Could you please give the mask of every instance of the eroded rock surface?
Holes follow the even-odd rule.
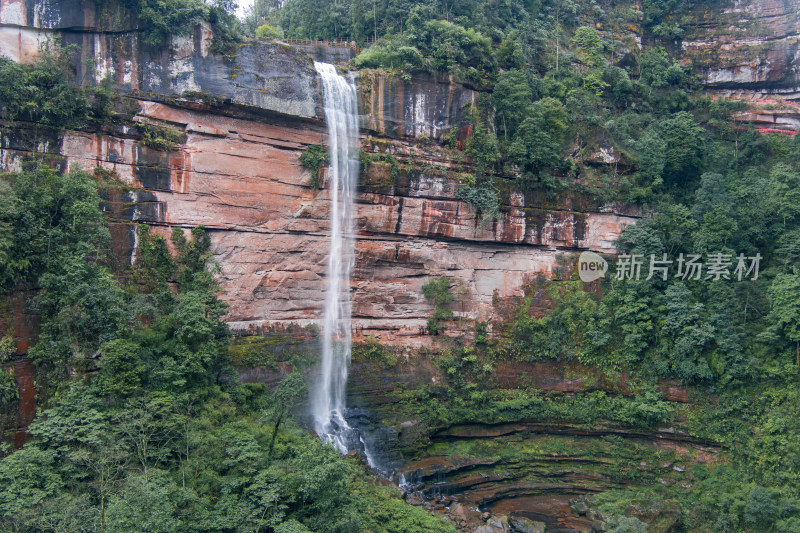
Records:
[[[135,189],[122,199],[121,222],[114,228],[115,247],[120,257],[135,258],[135,223],[149,223],[166,235],[171,227],[207,226],[222,270],[223,297],[232,304],[228,319],[235,329],[244,330],[278,324],[317,322],[320,314],[327,248],[328,196],[323,172],[321,190],[313,191],[309,174],[299,163],[299,155],[308,145],[326,143],[318,84],[308,50],[275,43],[247,44],[231,59],[210,53],[211,33],[202,25],[191,36],[174,38],[169,46],[156,50],[145,45],[130,13],[112,3],[101,9],[88,0],[2,0],[0,7],[0,43],[3,54],[21,62],[33,59],[41,42],[59,33],[66,43],[78,44],[83,59],[93,59],[99,67],[94,80],[110,75],[118,89],[136,98],[136,120],[176,126],[187,138],[169,154],[143,146],[131,131],[59,132],[45,143],[23,142],[24,125],[6,138],[0,157],[3,169],[18,169],[20,157],[36,147],[60,156],[63,169],[73,164],[114,170]],[[554,200],[505,191],[500,219],[488,221],[454,196],[457,185],[447,151],[426,144],[463,125],[468,106],[476,101],[476,92],[443,76],[417,75],[408,82],[377,73],[364,72],[356,76],[360,89],[365,153],[380,156],[390,153],[405,171],[390,177],[387,165],[371,164],[358,199],[358,247],[352,288],[356,336],[372,335],[389,344],[430,345],[425,322],[434,309],[422,296],[421,286],[432,277],[446,275],[455,282],[458,316],[491,323],[494,298],[521,295],[523,285],[539,276],[550,276],[559,265],[558,255],[588,249],[611,254],[616,236],[640,214],[626,206],[598,205],[577,197]],[[685,53],[699,59],[710,45],[722,59],[708,63],[706,81],[711,89],[776,92],[791,98],[797,85],[797,2],[756,1],[712,4],[704,8],[703,21],[687,29]],[[773,107],[753,111],[751,119],[789,129],[800,123],[788,105],[785,113]],[[452,337],[464,334],[457,328],[444,332]]]
[[[136,119],[167,124],[184,131],[187,141],[170,153],[143,146],[134,136],[68,131],[55,135],[46,148],[62,158],[62,166],[100,167],[114,171],[134,189],[119,200],[127,204],[116,216],[134,223],[147,223],[166,236],[172,227],[205,226],[209,231],[220,267],[224,298],[232,304],[228,319],[235,329],[285,323],[308,324],[320,319],[328,241],[329,198],[324,175],[320,190],[312,190],[310,174],[297,159],[307,145],[325,142],[322,122],[310,120],[288,120],[273,115],[241,118],[139,99]],[[630,215],[579,205],[566,199],[549,206],[541,204],[537,198],[511,197],[500,219],[486,223],[474,209],[454,198],[455,182],[448,177],[421,173],[403,179],[388,192],[363,191],[358,198],[358,247],[353,282],[354,317],[358,335],[374,335],[390,343],[425,344],[432,338],[426,334],[426,321],[434,309],[422,296],[422,285],[434,276],[446,275],[455,281],[461,316],[488,321],[492,316],[492,297],[522,295],[522,286],[539,275],[550,276],[562,249],[592,249],[610,254],[619,231],[636,219]],[[135,224],[119,224],[113,234],[118,256],[135,259]],[[0,155],[6,169],[15,169],[32,147],[9,139]],[[395,141],[396,150],[414,150],[403,142]]]
[[[699,3],[687,22],[682,44],[685,52],[698,66],[702,67],[707,88],[749,91],[778,95],[797,100],[800,96],[800,19],[800,2],[796,0],[736,0]]]

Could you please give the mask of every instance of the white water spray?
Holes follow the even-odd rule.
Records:
[[[322,81],[324,112],[328,129],[329,148],[328,187],[330,198],[330,247],[327,269],[327,280],[322,337],[322,357],[319,377],[311,395],[311,406],[315,429],[320,438],[335,445],[344,454],[354,448],[352,441],[361,439],[357,431],[350,428],[344,417],[346,385],[352,345],[350,285],[350,277],[354,262],[354,197],[359,171],[358,148],[359,149],[357,95],[353,82],[339,75],[333,65],[315,62],[314,65]]]

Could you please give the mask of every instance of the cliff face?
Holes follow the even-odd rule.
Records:
[[[800,129],[800,15],[800,3],[796,0],[736,0],[699,3],[687,19],[682,45],[684,55],[700,68],[707,93],[724,97],[745,100],[750,108],[738,117],[759,127],[762,132],[787,132],[796,134]]]
[[[116,203],[115,247],[121,259],[132,260],[136,255],[135,223],[147,223],[166,235],[172,227],[207,226],[222,273],[223,297],[232,304],[228,318],[233,328],[243,330],[317,322],[322,305],[328,228],[328,193],[323,172],[320,190],[312,190],[310,174],[297,160],[308,144],[326,144],[319,85],[312,64],[313,56],[347,60],[351,50],[328,51],[267,43],[241,46],[234,58],[210,54],[211,33],[202,26],[191,36],[174,38],[169,47],[157,50],[143,44],[133,21],[118,9],[98,9],[94,1],[2,0],[0,7],[0,50],[17,62],[33,59],[41,42],[55,35],[80,48],[81,70],[90,58],[98,65],[95,82],[110,74],[117,89],[129,97],[135,120],[178,127],[187,139],[169,153],[145,147],[129,127],[54,133],[48,143],[31,143],[24,124],[4,136],[0,157],[3,169],[15,169],[26,152],[43,147],[66,166],[100,167],[115,171],[134,188]],[[389,154],[407,171],[396,177],[386,164],[371,164],[365,173],[358,201],[358,248],[352,288],[356,335],[373,335],[385,342],[412,345],[431,344],[424,326],[433,309],[423,298],[421,288],[429,278],[445,274],[457,282],[457,315],[491,323],[494,298],[521,295],[523,285],[541,275],[550,276],[558,265],[559,254],[587,249],[613,254],[613,241],[638,213],[627,206],[599,205],[578,197],[554,199],[506,190],[500,219],[486,222],[468,205],[455,199],[454,161],[449,151],[427,144],[464,124],[466,108],[478,98],[475,92],[446,78],[418,75],[408,82],[364,71],[358,75],[364,152],[378,156]],[[797,97],[797,13],[800,3],[757,0],[746,3],[708,5],[687,33],[686,54],[695,58],[711,57],[705,72],[708,88],[747,91],[750,97],[771,94]],[[789,112],[787,128],[797,119]],[[92,74],[78,71],[79,80]]]
[[[135,258],[135,223],[148,223],[166,234],[171,227],[207,226],[221,267],[224,298],[232,304],[228,319],[236,330],[317,322],[322,305],[327,247],[329,198],[324,173],[319,191],[312,190],[309,172],[299,164],[298,157],[309,144],[326,144],[318,84],[309,54],[281,44],[244,45],[233,60],[208,54],[210,33],[199,27],[192,38],[174,38],[170,50],[154,51],[138,42],[138,34],[123,22],[110,33],[103,14],[94,12],[89,2],[80,13],[55,2],[2,0],[0,34],[6,55],[23,61],[35,56],[38,42],[58,31],[66,41],[78,44],[83,58],[93,58],[100,67],[97,78],[110,73],[118,89],[132,97],[134,120],[177,126],[187,139],[169,154],[143,146],[131,131],[67,132],[54,136],[45,149],[62,158],[63,166],[101,167],[114,171],[135,189],[121,199],[123,220],[114,225],[119,256]],[[359,235],[353,288],[356,335],[375,335],[384,341],[415,345],[430,343],[424,324],[434,309],[423,299],[421,287],[432,276],[447,275],[459,283],[461,315],[486,321],[492,317],[492,298],[521,294],[522,285],[540,275],[551,275],[559,251],[588,248],[608,253],[622,228],[635,220],[630,212],[573,198],[549,201],[508,191],[501,219],[484,223],[474,210],[453,196],[458,183],[447,175],[453,163],[447,150],[424,146],[416,141],[423,136],[435,141],[462,124],[466,108],[477,99],[475,92],[446,78],[421,75],[407,82],[370,72],[359,75],[365,151],[377,155],[392,154],[399,164],[419,169],[387,181],[387,166],[375,163],[366,170],[357,209]],[[1,155],[4,169],[13,169],[29,150],[22,129],[6,138]]]
[[[99,166],[113,171],[136,188],[121,199],[124,214],[134,223],[146,223],[167,235],[171,226],[207,226],[221,270],[225,299],[232,303],[229,319],[236,329],[293,322],[304,324],[317,321],[322,304],[328,242],[328,196],[324,172],[320,190],[312,190],[310,173],[301,167],[297,157],[308,144],[325,142],[320,122],[290,122],[277,117],[248,119],[139,100],[138,118],[169,123],[185,132],[187,141],[172,153],[155,151],[126,136],[69,131],[52,141],[49,149],[62,157],[64,168],[77,164],[85,168]],[[620,213],[591,211],[592,206],[568,198],[550,207],[538,199],[515,194],[500,220],[483,223],[472,208],[454,199],[455,182],[443,176],[418,173],[388,187],[364,186],[358,200],[358,243],[353,288],[355,325],[363,333],[409,335],[408,341],[424,341],[424,324],[432,309],[423,299],[421,287],[430,276],[447,275],[463,282],[462,312],[486,321],[491,315],[492,294],[507,296],[519,293],[522,285],[539,274],[549,275],[556,264],[557,248],[590,248],[609,253],[620,230],[635,219]],[[135,258],[135,225],[118,222],[115,231],[119,256]],[[14,168],[27,151],[23,141],[8,137],[2,156],[5,168]],[[383,143],[402,162],[417,148],[408,142]],[[426,160],[432,164],[448,165],[439,152],[427,151]],[[383,170],[380,165],[372,165],[373,178]]]
[[[796,0],[736,0],[720,2],[699,3],[689,19],[683,38],[683,50],[703,70],[706,87],[710,90],[752,91],[764,95],[779,95],[796,100],[800,98],[800,3]]]

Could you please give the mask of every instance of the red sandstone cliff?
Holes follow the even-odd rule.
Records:
[[[116,250],[125,258],[135,257],[135,223],[147,223],[166,233],[173,227],[204,225],[209,229],[230,311],[228,319],[235,329],[316,322],[320,314],[327,247],[328,198],[324,177],[320,191],[312,191],[309,174],[297,161],[306,145],[326,142],[318,83],[306,51],[277,44],[245,45],[232,63],[209,53],[210,33],[199,27],[193,37],[175,38],[167,51],[144,47],[133,24],[96,11],[94,1],[2,0],[0,5],[0,52],[18,61],[31,60],[42,40],[60,33],[66,43],[78,44],[83,58],[93,58],[100,67],[97,78],[110,73],[117,88],[133,100],[136,121],[152,121],[181,129],[187,139],[169,154],[142,146],[128,128],[98,132],[65,131],[43,145],[26,142],[23,125],[5,137],[0,154],[0,167],[15,170],[22,156],[36,147],[60,157],[64,166],[102,167],[116,172],[135,189],[122,198],[122,218],[115,223]],[[363,149],[369,153],[390,153],[401,165],[423,160],[426,169],[386,182],[381,165],[371,167],[358,199],[358,247],[353,283],[354,319],[357,334],[377,336],[386,342],[419,345],[431,342],[424,325],[433,308],[422,297],[421,286],[432,276],[446,275],[457,281],[459,314],[472,319],[490,320],[493,297],[518,295],[527,281],[553,272],[558,254],[585,249],[610,253],[621,229],[636,220],[632,210],[568,197],[554,201],[507,191],[501,219],[483,224],[471,207],[453,197],[457,182],[447,176],[451,163],[446,150],[419,145],[418,136],[439,139],[462,120],[466,107],[477,98],[475,92],[446,78],[419,75],[409,82],[366,73],[359,78],[363,119]],[[704,67],[707,87],[749,97],[798,98],[797,37],[799,2],[756,1],[710,5],[689,31],[683,48],[696,61],[713,56]],[[782,103],[780,125],[787,128],[799,120],[790,103]]]

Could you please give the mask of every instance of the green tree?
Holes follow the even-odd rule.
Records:
[[[497,50],[497,56],[498,64],[501,68],[508,69],[522,69],[526,63],[526,59],[520,43],[515,32],[511,32],[500,44]]]
[[[106,509],[109,498],[118,493],[126,470],[128,457],[120,442],[116,441],[115,436],[108,428],[105,432],[100,434],[98,442],[90,446],[71,449],[67,455],[68,469],[85,474],[84,482],[99,504],[99,528],[101,532],[105,532],[105,525]]]
[[[528,74],[521,70],[511,70],[501,74],[492,94],[493,103],[496,113],[496,121],[498,130],[502,132],[506,142],[514,137],[518,127],[526,117],[528,108],[534,100],[535,95],[528,78]]]
[[[101,373],[98,383],[101,393],[113,398],[129,396],[138,390],[141,385],[143,376],[146,370],[143,360],[142,347],[126,339],[116,339],[100,345],[100,353]]]
[[[99,208],[100,201],[94,178],[82,171],[75,169],[64,175],[36,161],[27,161],[21,173],[3,175],[1,179],[13,191],[1,216],[7,225],[14,225],[13,242],[5,244],[10,261],[0,264],[7,291],[10,284],[20,281],[28,285],[37,284],[40,275],[47,271],[55,275],[65,275],[64,259],[70,257],[77,259],[104,256],[109,235]]]
[[[784,163],[778,163],[771,170],[769,176],[769,187],[770,191],[769,206],[782,222],[785,226],[790,221],[795,221],[800,213],[800,174]]]
[[[666,162],[666,158],[667,144],[655,131],[647,131],[636,144],[636,148],[639,156],[638,161],[642,182],[652,189],[656,188],[663,183],[663,175]]]
[[[170,255],[165,239],[160,236],[151,234],[149,226],[142,224],[137,227],[138,249],[133,267],[132,279],[137,291],[143,293],[153,293],[163,288],[167,281],[172,280],[176,269],[175,259]]]
[[[531,105],[527,111],[527,116],[520,125],[514,140],[508,148],[509,158],[524,168],[532,172],[536,172],[557,167],[562,160],[561,152],[567,129],[567,114],[562,102],[550,97],[546,97]]]
[[[43,318],[41,337],[49,342],[37,344],[32,354],[42,362],[69,356],[83,357],[94,354],[101,343],[112,340],[120,335],[127,321],[124,305],[125,295],[114,277],[106,268],[88,260],[80,253],[63,256],[60,267],[45,273],[40,277],[42,292],[36,299]]]
[[[273,432],[270,439],[269,450],[270,457],[273,454],[274,446],[281,424],[290,411],[294,408],[299,400],[307,395],[307,388],[302,374],[298,372],[294,372],[280,382],[273,394],[274,403],[272,416],[274,420]]]
[[[136,8],[139,22],[144,31],[144,41],[147,45],[155,47],[164,46],[172,35],[185,35],[191,32],[194,26],[209,17],[208,7],[204,2],[197,0],[126,0],[130,6]]]
[[[712,341],[714,334],[713,328],[705,321],[705,305],[693,301],[693,295],[681,281],[671,283],[665,293],[665,302],[666,314],[662,331],[663,336],[661,358],[655,365],[663,375],[677,377],[688,382],[707,381],[713,377],[704,353]]]
[[[633,85],[627,71],[619,67],[613,66],[609,66],[604,69],[603,74],[603,78],[610,88],[610,95],[614,104],[619,107],[627,107],[631,101],[633,96]]]
[[[599,67],[605,62],[602,54],[604,46],[601,38],[596,29],[592,26],[582,26],[576,29],[572,42],[578,53],[578,57],[582,63],[590,68],[595,68]]]
[[[255,0],[250,7],[245,13],[245,17],[243,21],[243,31],[248,36],[257,35],[257,29],[265,24],[275,27],[279,25],[280,21],[280,14],[281,0]]]
[[[111,531],[150,531],[160,533],[169,533],[179,531],[181,526],[180,520],[176,516],[175,510],[180,503],[180,493],[178,487],[168,476],[158,473],[149,477],[141,475],[129,475],[119,489],[109,498],[109,502],[106,512],[106,528]]]
[[[660,121],[653,126],[653,131],[665,142],[663,176],[665,183],[679,187],[685,186],[691,182],[699,175],[702,168],[702,156],[704,151],[705,131],[698,126],[692,114],[682,111],[669,118]]]
[[[668,83],[667,72],[670,66],[669,57],[665,49],[661,47],[653,47],[646,50],[642,56],[639,64],[641,81],[655,88],[665,87]]]
[[[444,72],[462,72],[478,81],[483,77],[493,73],[495,69],[495,59],[491,47],[491,40],[473,29],[466,29],[459,25],[444,20],[424,20],[413,17],[409,18],[407,31],[410,42],[420,50],[424,56],[430,57],[432,69]],[[476,74],[469,74],[471,70]]]
[[[771,322],[784,336],[788,341],[795,344],[797,356],[797,364],[800,368],[800,275],[796,270],[790,274],[783,273],[777,275],[770,285],[769,292],[772,302]]]
[[[17,524],[34,518],[38,509],[46,500],[59,494],[64,489],[64,481],[56,466],[56,452],[49,450],[43,450],[33,445],[29,445],[24,448],[0,461],[0,517],[5,525],[10,530]]]
[[[388,35],[364,50],[354,60],[353,65],[357,68],[380,68],[392,70],[397,69],[408,73],[421,68],[424,60],[422,54],[418,48],[412,45],[408,39],[402,36]],[[306,168],[313,168],[315,160],[309,160],[309,166],[301,158],[301,161]],[[304,155],[311,149],[310,145]]]
[[[150,392],[138,397],[129,399],[125,405],[125,409],[119,412],[114,423],[125,444],[130,450],[140,472],[141,478],[136,480],[135,487],[149,484],[154,475],[159,475],[156,465],[166,460],[172,452],[170,445],[175,438],[178,430],[175,424],[175,420],[171,417],[174,409],[174,397],[168,393],[160,392]]]
[[[778,514],[778,506],[780,498],[780,492],[776,490],[770,490],[756,485],[752,490],[748,496],[744,509],[744,519],[746,523],[763,531],[769,529]]]
[[[0,118],[11,121],[17,120],[33,122],[57,129],[82,125],[88,119],[92,117],[93,111],[88,98],[89,92],[82,90],[76,83],[72,61],[76,52],[75,46],[63,48],[57,45],[47,45],[42,49],[38,61],[28,64],[17,63],[5,57],[0,58]],[[98,108],[97,114],[103,114]]]
[[[716,208],[721,208],[726,211],[730,211],[732,207],[732,198],[728,191],[725,179],[721,174],[709,172],[701,174],[700,183],[700,187],[696,190],[695,200],[692,210],[692,214],[699,222],[704,219],[705,214]]]

